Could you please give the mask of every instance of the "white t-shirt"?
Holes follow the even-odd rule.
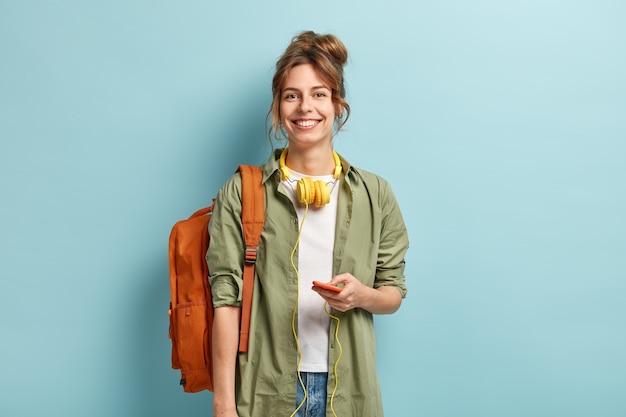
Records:
[[[296,193],[296,182],[306,175],[290,170],[290,178],[282,182],[295,207],[302,230],[299,243],[298,257],[299,287],[298,312],[298,340],[303,353],[300,370],[304,372],[328,372],[328,348],[330,319],[324,310],[324,299],[311,289],[313,280],[327,282],[331,280],[333,272],[333,257],[339,183],[332,175],[322,176],[309,176],[313,180],[321,180],[327,183],[331,194],[330,203],[320,208],[310,204],[302,226],[302,222],[305,212],[305,204],[297,202]]]

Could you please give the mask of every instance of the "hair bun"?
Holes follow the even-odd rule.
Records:
[[[317,48],[329,56],[338,64],[342,67],[346,65],[348,58],[348,51],[344,44],[335,36],[331,34],[321,35],[311,31],[306,31],[299,34],[298,36],[294,38],[294,42],[302,43],[301,44],[306,47],[303,49]]]

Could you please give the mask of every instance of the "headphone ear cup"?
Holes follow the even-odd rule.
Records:
[[[326,183],[320,180],[315,181],[315,199],[314,203],[316,207],[322,207],[330,202],[330,192]]]
[[[296,194],[299,202],[309,204],[313,203],[312,202],[315,191],[313,182],[310,178],[306,177],[299,180],[296,184]]]
[[[327,184],[323,181],[319,180],[315,181],[308,177],[304,177],[296,183],[296,193],[298,201],[302,203],[311,204],[317,207],[322,207],[330,202],[330,191]]]

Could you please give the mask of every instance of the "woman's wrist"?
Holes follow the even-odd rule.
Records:
[[[213,404],[214,416],[224,415],[228,415],[229,413],[236,412],[236,404],[233,396],[226,396],[226,398],[222,398],[222,397],[218,395],[214,395]]]

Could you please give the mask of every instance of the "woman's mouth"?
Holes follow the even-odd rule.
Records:
[[[297,125],[298,127],[307,128],[313,127],[317,125],[320,122],[317,120],[312,120],[308,119],[306,120],[295,120],[293,123]]]

